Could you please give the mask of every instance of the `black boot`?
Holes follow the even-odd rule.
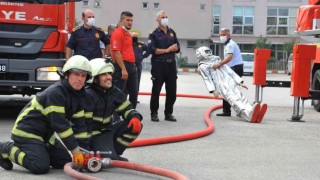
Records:
[[[224,113],[215,114],[218,116],[231,116],[231,112],[229,113],[222,112]]]
[[[119,155],[117,160],[122,161],[129,162],[129,160],[128,159],[121,156],[120,157]]]
[[[176,122],[178,120],[171,114],[166,114],[165,116],[165,120],[168,121]]]
[[[12,162],[9,159],[2,157],[2,154],[6,153],[6,150],[10,148],[10,146],[14,143],[10,142],[0,141],[0,166],[5,169],[8,170],[12,170],[13,166]]]
[[[158,122],[159,122],[158,114],[156,113],[151,113],[151,121]]]

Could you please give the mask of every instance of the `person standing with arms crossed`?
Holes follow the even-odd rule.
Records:
[[[220,31],[220,41],[225,44],[224,45],[224,59],[218,64],[213,65],[213,69],[216,69],[225,64],[226,64],[237,74],[241,77],[242,77],[243,73],[243,64],[242,59],[241,52],[237,43],[232,40],[230,34],[230,30],[226,28],[222,28]],[[219,116],[231,116],[231,107],[229,103],[225,100],[223,100],[223,112],[216,115]]]
[[[133,14],[127,11],[121,12],[120,21],[120,25],[116,28],[111,37],[111,41],[112,59],[115,61],[114,66],[115,70],[113,78],[113,84],[121,90],[127,95],[129,94],[129,100],[135,109],[137,104],[138,88],[137,69],[135,63],[135,57],[132,42],[132,38],[129,32],[132,26],[133,18]]]
[[[164,114],[165,114],[165,120],[174,122],[178,120],[172,115],[173,111],[173,107],[176,100],[177,82],[177,71],[175,58],[175,54],[180,52],[180,45],[177,38],[176,34],[174,30],[168,27],[168,23],[169,23],[167,14],[163,11],[159,11],[157,14],[157,19],[158,27],[149,35],[148,48],[149,52],[152,54],[151,63],[152,66],[151,71],[153,85],[152,88],[152,93],[150,103],[151,117],[151,121],[159,122],[158,114],[159,104],[159,96],[163,85],[165,82],[166,94],[166,98]]]
[[[68,60],[72,55],[72,50],[74,50],[74,54],[77,55],[81,55],[87,58],[87,59],[100,58],[104,58],[103,54],[100,47],[100,41],[106,46],[110,45],[110,40],[106,34],[102,31],[102,29],[94,26],[95,21],[93,12],[91,9],[87,9],[83,11],[82,16],[83,26],[78,27],[74,29],[68,42],[66,48],[66,60]],[[107,48],[105,48],[105,54],[109,54],[109,52]]]

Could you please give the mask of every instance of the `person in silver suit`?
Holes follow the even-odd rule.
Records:
[[[248,89],[242,82],[243,82],[242,78],[235,73],[229,66],[219,64],[221,60],[219,56],[214,56],[209,48],[204,46],[197,49],[196,54],[198,61],[198,69],[209,92],[213,93],[214,97],[222,96],[222,98],[228,102],[236,112],[238,116],[243,118],[250,122],[254,123],[256,122],[260,123],[261,122],[265,112],[263,114],[261,118],[260,113],[260,104],[256,103],[251,105],[248,100],[243,94],[240,90],[240,87]],[[218,69],[213,69],[213,65],[218,65]]]

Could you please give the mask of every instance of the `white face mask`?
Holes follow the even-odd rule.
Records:
[[[95,19],[93,18],[88,18],[87,23],[85,23],[89,26],[93,26],[95,23]]]
[[[168,18],[163,18],[165,19],[161,19],[161,25],[166,27],[167,25],[168,27],[169,22]]]
[[[220,36],[220,40],[223,44],[224,43],[228,40],[227,37],[228,36]]]

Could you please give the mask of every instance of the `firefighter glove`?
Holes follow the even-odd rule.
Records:
[[[72,154],[75,168],[81,168],[84,164],[84,158],[83,153],[79,150],[81,149],[77,148],[73,150],[72,149]]]
[[[141,129],[141,123],[139,119],[135,117],[133,118],[129,121],[128,128],[132,127],[132,132],[135,133],[140,133]]]

